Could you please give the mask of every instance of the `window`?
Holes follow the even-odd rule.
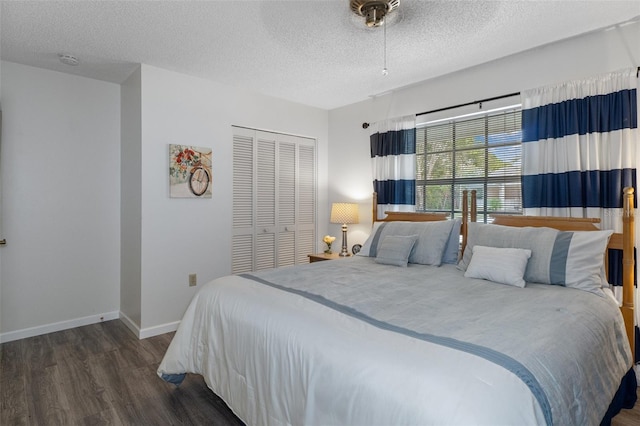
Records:
[[[489,214],[522,214],[521,177],[521,163],[522,145],[520,108],[483,113],[479,115],[469,116],[431,122],[417,128],[416,137],[416,211],[447,212],[455,216],[461,216],[462,190],[477,190],[478,221],[489,222]]]

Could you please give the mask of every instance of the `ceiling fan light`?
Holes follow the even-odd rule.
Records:
[[[383,6],[381,7],[377,5],[372,7],[365,9],[365,22],[368,27],[376,27],[382,25],[384,22],[384,17],[386,14],[386,8]]]
[[[357,15],[364,17],[366,26],[370,28],[380,26],[384,23],[384,19],[387,14],[395,9],[399,6],[399,0],[350,0],[350,9]]]

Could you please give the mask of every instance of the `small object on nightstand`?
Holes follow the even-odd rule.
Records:
[[[337,238],[329,235],[325,235],[323,238],[323,242],[327,245],[327,247],[324,251],[325,254],[332,254],[332,249],[331,251],[332,244],[335,240]]]
[[[338,253],[333,252],[329,254],[323,253],[312,254],[308,254],[309,262],[312,263],[320,261],[332,260],[337,259],[344,258],[344,256],[342,256]]]
[[[359,253],[362,247],[362,245],[360,244],[356,244],[352,246],[352,251],[353,255],[355,255]]]

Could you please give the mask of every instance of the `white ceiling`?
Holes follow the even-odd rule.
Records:
[[[141,63],[200,77],[324,109],[331,109],[364,100],[368,97],[570,37],[640,18],[640,1],[433,1],[403,0],[387,25],[387,66],[390,74],[383,77],[383,28],[367,29],[363,19],[351,14],[348,0],[322,1],[39,1],[2,1],[0,5],[1,23],[1,59],[5,60],[120,83]],[[80,64],[73,68],[58,61],[59,52],[78,56]]]

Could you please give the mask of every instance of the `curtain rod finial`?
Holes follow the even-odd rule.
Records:
[[[367,129],[369,127],[369,123],[365,122],[362,123],[362,128],[365,129]]]

